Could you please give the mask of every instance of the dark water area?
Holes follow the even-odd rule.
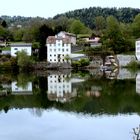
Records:
[[[95,69],[96,70],[82,71],[72,71],[68,70],[58,71],[40,71],[32,73],[21,73],[17,74],[2,72],[0,74],[0,136],[2,140],[28,140],[32,139],[37,140],[44,140],[48,139],[55,140],[61,139],[76,140],[114,140],[133,140],[133,137],[137,136],[132,129],[138,127],[140,123],[140,71],[133,72],[126,69],[114,70],[109,70],[103,71]]]

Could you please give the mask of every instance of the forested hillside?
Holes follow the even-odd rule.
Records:
[[[21,25],[22,26],[27,26],[33,22],[36,21],[36,22],[40,21],[38,22],[43,22],[47,19],[39,17],[30,17],[16,16],[10,17],[12,16],[8,16],[4,15],[6,16],[1,16],[0,18],[0,22],[4,20],[5,22],[6,20],[6,22],[8,26],[8,27],[13,26]]]
[[[112,15],[113,16],[120,22],[127,23],[128,23],[132,22],[135,16],[139,13],[140,13],[140,9],[128,8],[118,8],[120,9],[114,8],[109,8],[93,7],[89,7],[91,8],[87,8],[71,11],[67,12],[63,14],[59,14],[54,17],[54,19],[56,19],[61,16],[66,16],[68,18],[75,18],[80,20],[87,26],[91,28],[94,28],[94,21],[95,17],[102,16],[105,18]]]

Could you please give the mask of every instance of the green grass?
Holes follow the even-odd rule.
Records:
[[[3,51],[10,51],[12,49],[9,47],[4,47],[0,49]]]
[[[91,34],[79,34],[78,33],[77,38],[86,38],[91,36]]]

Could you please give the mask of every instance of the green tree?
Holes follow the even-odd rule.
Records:
[[[134,38],[139,38],[140,36],[140,14],[138,14],[134,19],[133,24],[132,22],[133,35],[136,37]]]
[[[75,34],[86,34],[90,33],[90,29],[85,26],[80,20],[74,20],[71,25],[70,28],[70,32],[74,33]]]
[[[101,35],[106,26],[106,22],[104,17],[103,16],[99,16],[95,18],[94,22],[96,30],[96,34],[99,35]]]
[[[1,27],[7,28],[7,24],[5,20],[3,20],[1,24],[3,26]]]
[[[23,50],[20,52],[18,52],[17,57],[17,65],[19,66],[20,70],[30,70],[28,69],[32,68],[33,61],[32,61],[31,57],[27,55],[27,53]]]
[[[44,24],[45,25],[43,25],[39,28],[39,32],[37,38],[37,39],[40,44],[39,55],[39,59],[42,60],[46,59],[47,53],[47,49],[45,45],[46,45],[46,40],[48,36],[50,36],[55,35],[53,29],[49,27]]]
[[[107,28],[105,32],[104,40],[103,45],[104,45],[108,48],[109,48],[115,52],[115,53],[119,53],[123,51],[124,51],[124,39],[122,35],[122,33],[120,29],[120,26],[118,21],[115,17],[111,16],[107,17]]]
[[[16,29],[12,31],[13,33],[13,34],[14,41],[18,41],[16,42],[21,41],[22,41],[23,36],[24,32],[24,29]]]

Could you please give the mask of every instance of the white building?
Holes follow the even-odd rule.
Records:
[[[12,95],[32,95],[33,94],[32,91],[32,82],[28,82],[26,86],[27,87],[18,86],[17,81],[13,81],[11,85],[12,85]]]
[[[136,39],[135,46],[135,54],[138,61],[140,61],[140,39],[138,39],[137,41]]]
[[[64,38],[56,36],[49,36],[47,39],[47,45],[46,43],[47,49],[47,61],[51,63],[56,63],[61,62],[59,63],[67,62],[67,60],[65,58],[68,56],[69,57],[71,53],[71,46],[70,39],[68,38]]]
[[[56,35],[59,37],[65,38],[69,38],[70,39],[70,43],[74,45],[76,45],[76,35],[74,34],[63,31],[60,32]]]
[[[136,94],[137,92],[140,96],[140,73],[137,73],[136,80]]]
[[[30,43],[13,43],[9,45],[11,46],[11,56],[17,57],[15,56],[17,56],[17,52],[19,52],[23,50],[28,53],[26,54],[30,56],[31,56],[32,52],[32,44]]]
[[[70,78],[71,75],[66,75],[62,74],[58,75],[56,74],[52,74],[48,76],[48,98],[49,100],[53,100],[62,102],[66,102],[70,100],[73,97],[77,96],[77,93],[74,88],[72,91],[72,83],[77,83],[85,81],[83,80],[85,79],[75,78]]]

